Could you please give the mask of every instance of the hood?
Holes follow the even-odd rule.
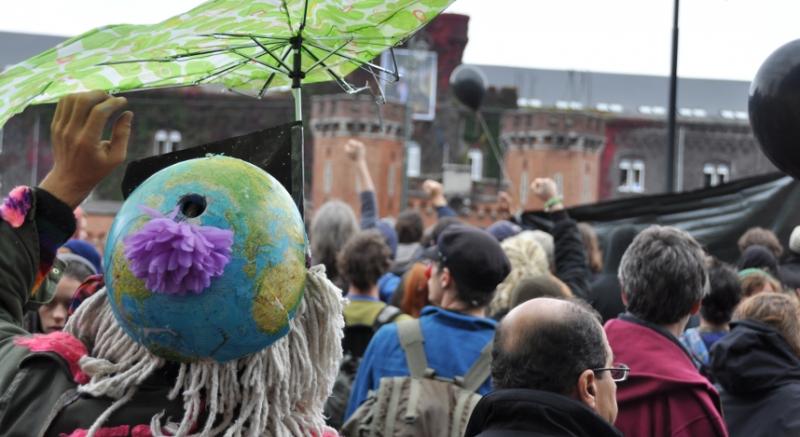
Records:
[[[717,382],[730,394],[743,395],[767,391],[784,384],[800,382],[800,359],[794,354],[789,345],[777,331],[768,325],[753,320],[746,320],[732,324],[731,332],[712,347],[710,369]]]
[[[472,437],[480,435],[504,435],[504,431],[511,435],[515,431],[533,435],[613,437],[623,436],[620,432],[584,404],[564,396],[548,392],[526,389],[501,389],[484,396],[475,407],[471,416],[464,437]]]
[[[627,313],[606,322],[605,329],[617,362],[625,363],[631,370],[627,380],[618,384],[617,398],[621,409],[622,404],[652,398],[655,394],[672,392],[677,389],[687,389],[692,387],[714,393],[714,402],[718,403],[718,398],[709,381],[698,372],[688,353],[678,341],[668,333],[660,332],[658,327],[649,326]]]
[[[612,232],[608,242],[607,248],[604,254],[604,267],[603,272],[617,275],[621,260],[624,253],[630,245],[637,234],[637,229],[631,225],[624,225],[617,228]]]

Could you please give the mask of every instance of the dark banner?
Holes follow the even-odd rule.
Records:
[[[641,229],[653,224],[673,226],[685,230],[694,236],[710,253],[727,262],[735,262],[738,257],[737,240],[748,228],[758,226],[774,231],[783,245],[787,247],[790,233],[795,226],[800,224],[800,183],[781,172],[739,180],[716,187],[681,193],[633,197],[571,208],[568,213],[576,220],[590,223],[594,226],[602,245],[612,228],[624,224],[633,225]],[[544,214],[538,211],[524,213],[521,218],[523,226],[545,228],[549,226]]]

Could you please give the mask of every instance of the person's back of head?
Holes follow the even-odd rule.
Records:
[[[502,242],[508,238],[512,237],[520,233],[522,229],[520,226],[507,220],[500,220],[493,223],[485,229],[486,231],[496,238],[500,242]]]
[[[610,234],[604,257],[605,263],[603,272],[617,275],[623,255],[633,241],[638,233],[637,229],[631,225],[622,225],[613,229]]]
[[[424,228],[422,217],[417,211],[411,210],[405,210],[399,214],[395,225],[398,241],[401,244],[408,244],[420,242],[423,236]]]
[[[744,253],[747,248],[754,245],[758,245],[766,247],[773,255],[776,259],[780,258],[783,252],[783,248],[774,232],[770,230],[760,227],[754,227],[748,229],[739,239],[737,243],[740,253]]]
[[[424,233],[422,241],[421,240],[423,246],[428,247],[435,246],[440,235],[449,227],[456,224],[464,224],[461,220],[454,216],[447,216],[439,219],[436,224]]]
[[[464,306],[461,310],[479,309],[487,306],[494,294],[495,289],[508,275],[511,269],[509,261],[496,239],[483,230],[467,225],[450,225],[440,235],[435,246],[427,249],[426,256],[434,261],[437,267],[428,282],[430,301],[436,305],[442,305],[442,299],[448,291]]]
[[[593,228],[589,223],[582,222],[578,224],[578,228],[581,234],[583,244],[586,252],[590,270],[594,273],[599,273],[603,271],[603,256],[597,235]]]
[[[757,268],[765,271],[774,277],[777,277],[778,271],[778,261],[774,254],[768,247],[757,244],[753,244],[744,249],[737,264],[738,270],[743,270],[751,268]]]
[[[323,204],[315,214],[311,224],[309,239],[311,246],[311,253],[314,264],[325,264],[327,277],[338,280],[337,255],[348,239],[360,229],[352,208],[343,202],[336,200],[332,200]]]
[[[521,388],[549,392],[569,397],[584,403],[612,424],[617,414],[615,382],[609,372],[599,370],[612,367],[613,356],[600,323],[600,316],[583,302],[543,298],[538,298],[526,302],[513,309],[498,325],[493,346],[492,375],[493,384],[496,390]]]
[[[569,299],[573,297],[572,293],[567,286],[556,278],[550,275],[538,275],[536,276],[530,276],[522,278],[511,292],[509,304],[509,308],[514,308],[523,303],[536,298],[545,297],[559,299]]]
[[[787,294],[767,292],[752,296],[743,300],[736,309],[733,316],[733,321],[752,320],[768,325],[777,331],[788,344],[796,356],[800,358],[800,308],[796,299]]]
[[[687,232],[671,227],[651,226],[637,235],[622,257],[619,273],[619,278],[628,312],[641,319],[659,325],[667,325],[679,322],[696,310],[704,294],[706,275],[703,249]]]
[[[338,256],[338,271],[349,284],[359,292],[368,293],[377,284],[378,280],[389,268],[391,256],[391,252],[382,235],[376,230],[359,231],[346,242]]]
[[[405,273],[402,283],[403,291],[403,298],[400,307],[404,314],[407,314],[415,318],[419,317],[421,311],[429,302],[427,280],[425,273],[427,269],[426,265],[418,262],[413,264],[411,268]]]
[[[708,269],[708,275],[710,287],[710,292],[703,299],[701,303],[700,314],[703,319],[714,325],[726,325],[731,319],[734,310],[742,298],[742,290],[740,282],[736,272],[731,268],[718,260],[714,259],[711,263]]]
[[[766,271],[758,268],[748,268],[738,272],[739,279],[743,297],[748,297],[765,292],[781,292],[782,288],[779,282]]]
[[[512,291],[524,277],[537,276],[549,274],[550,270],[546,252],[534,237],[532,233],[526,231],[504,240],[500,244],[511,265],[511,271],[498,286],[490,305],[490,311],[496,313],[508,310],[511,306],[509,302]]]
[[[532,231],[524,231],[517,235],[520,236],[526,236],[533,239],[539,243],[544,250],[546,255],[550,271],[554,273],[556,269],[555,262],[555,245],[553,236],[545,231],[539,230],[534,230]]]

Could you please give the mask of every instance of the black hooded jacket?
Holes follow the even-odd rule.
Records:
[[[595,276],[591,284],[589,303],[601,314],[604,322],[614,318],[626,310],[621,297],[621,286],[618,279],[618,272],[623,254],[631,244],[637,233],[636,227],[631,226],[622,226],[612,231],[604,256],[604,267],[603,272]]]
[[[718,384],[722,387],[721,396],[724,418],[731,437],[786,436],[800,436],[800,360],[780,334],[768,325],[755,321],[747,320],[732,324],[732,331],[712,347],[710,369]]]
[[[592,410],[578,401],[553,393],[527,389],[505,389],[492,392],[481,399],[472,412],[464,437],[520,437],[524,436],[535,437],[555,436],[596,437],[622,437],[621,433]]]

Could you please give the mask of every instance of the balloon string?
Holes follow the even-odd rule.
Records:
[[[514,185],[504,165],[503,154],[490,131],[487,123],[481,112],[476,110],[475,113],[481,127],[484,135],[489,143],[492,152],[498,164],[504,180],[509,180],[509,189],[511,196],[522,202],[519,196],[519,193],[513,191],[518,191]],[[502,182],[500,184],[502,187]]]

